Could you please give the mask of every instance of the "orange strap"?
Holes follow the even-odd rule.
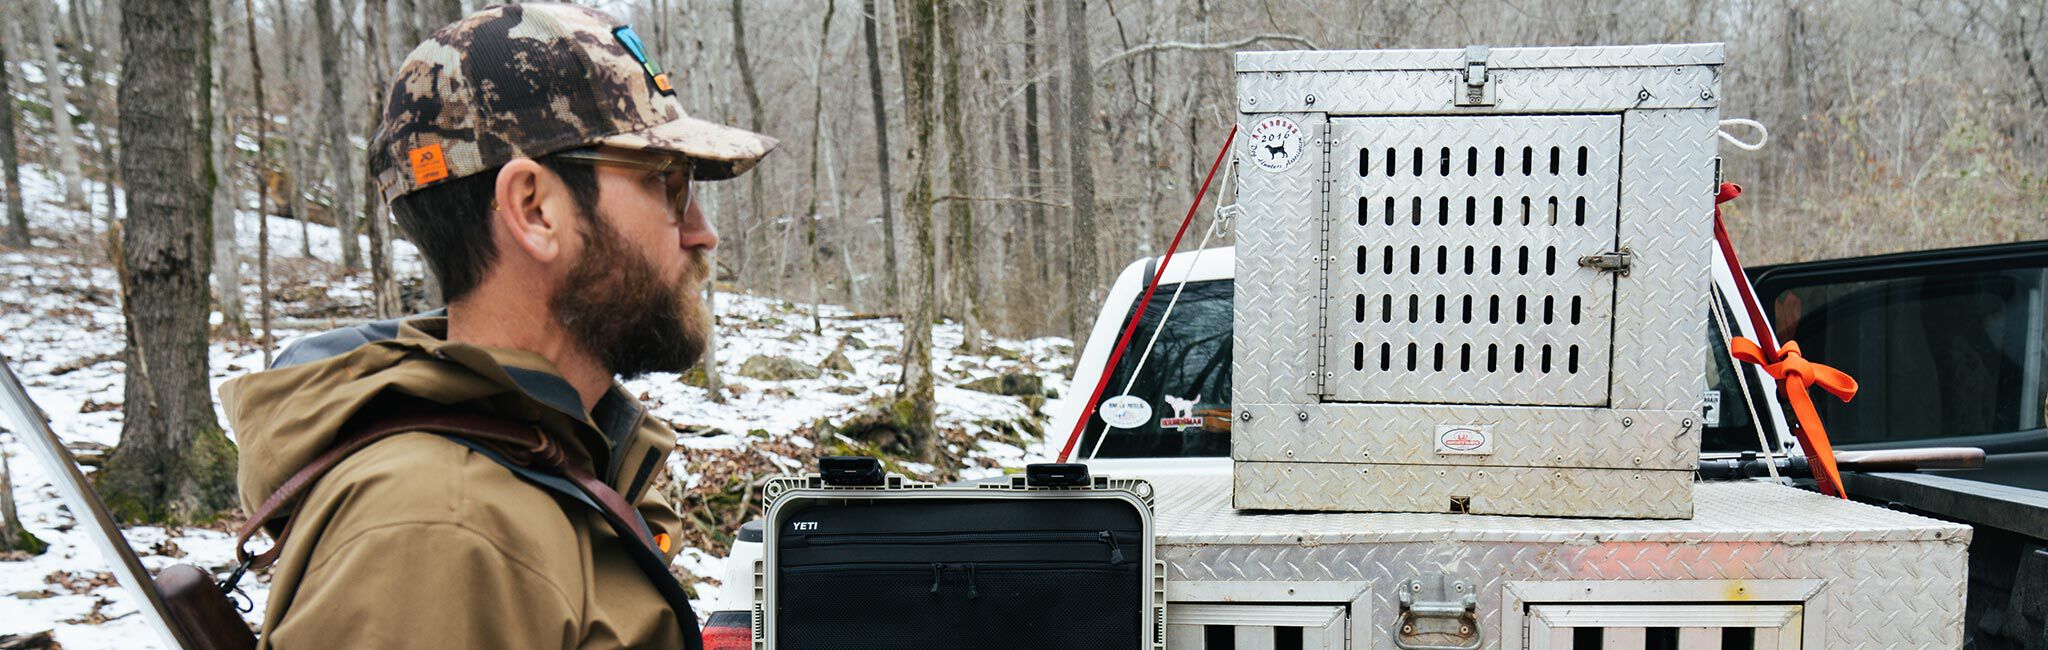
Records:
[[[1762,366],[1768,375],[1781,382],[1781,392],[1794,411],[1796,421],[1794,434],[1804,449],[1819,488],[1822,493],[1847,499],[1846,491],[1842,487],[1831,446],[1810,394],[1810,387],[1819,387],[1846,403],[1852,400],[1858,389],[1857,382],[1849,375],[1837,369],[1804,359],[1797,342],[1786,342],[1773,359],[1756,342],[1744,337],[1735,337],[1729,343],[1730,355],[1737,360]]]

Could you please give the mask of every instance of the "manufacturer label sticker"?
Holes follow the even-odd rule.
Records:
[[[1465,424],[1438,425],[1435,434],[1435,451],[1441,455],[1491,455],[1493,439],[1490,433],[1491,425]]]
[[[1702,421],[1704,427],[1723,427],[1721,420],[1722,396],[1720,390],[1708,389],[1703,394]]]
[[[1121,395],[1102,401],[1097,411],[1102,420],[1110,427],[1121,429],[1129,429],[1141,426],[1151,419],[1153,411],[1151,405],[1138,397],[1129,395]]]
[[[1301,156],[1305,147],[1305,136],[1297,123],[1287,117],[1269,117],[1254,125],[1247,139],[1250,160],[1265,170],[1276,172],[1288,170]]]

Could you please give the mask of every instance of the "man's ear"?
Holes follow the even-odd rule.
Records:
[[[564,255],[565,238],[574,224],[569,215],[552,207],[552,195],[567,190],[550,170],[529,158],[521,157],[506,163],[499,171],[494,190],[492,229],[505,235],[510,244],[541,265],[550,263]]]

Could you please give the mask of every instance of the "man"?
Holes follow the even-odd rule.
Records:
[[[697,294],[718,236],[690,199],[690,180],[719,180],[746,172],[777,143],[771,138],[689,118],[678,105],[672,83],[628,27],[599,12],[570,5],[493,6],[437,31],[402,63],[370,149],[370,167],[401,225],[442,284],[447,313],[325,334],[292,347],[274,368],[223,385],[221,397],[241,449],[240,488],[245,506],[258,504],[363,417],[398,406],[484,413],[533,424],[639,511],[651,537],[639,542],[614,531],[598,510],[530,469],[504,463],[481,447],[431,433],[398,434],[353,453],[317,482],[297,508],[273,573],[262,633],[263,647],[605,648],[698,646],[696,626],[665,568],[675,552],[679,517],[650,486],[662,479],[675,434],[614,384],[614,375],[683,371],[702,353],[710,323]]]

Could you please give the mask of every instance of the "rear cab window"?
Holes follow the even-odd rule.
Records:
[[[1131,342],[1111,374],[1103,395],[1104,400],[1127,393],[1151,406],[1152,415],[1134,429],[1111,429],[1104,440],[1105,423],[1099,415],[1089,419],[1076,453],[1081,458],[1089,458],[1100,440],[1100,451],[1091,455],[1102,458],[1226,457],[1230,454],[1232,342],[1234,284],[1230,278],[1186,283],[1176,304],[1172,297],[1177,285],[1161,284],[1140,318]],[[1147,355],[1147,345],[1171,303],[1173,312]],[[1135,300],[1114,333],[1120,334],[1133,316]],[[1077,378],[1083,386],[1095,381],[1096,377]]]

